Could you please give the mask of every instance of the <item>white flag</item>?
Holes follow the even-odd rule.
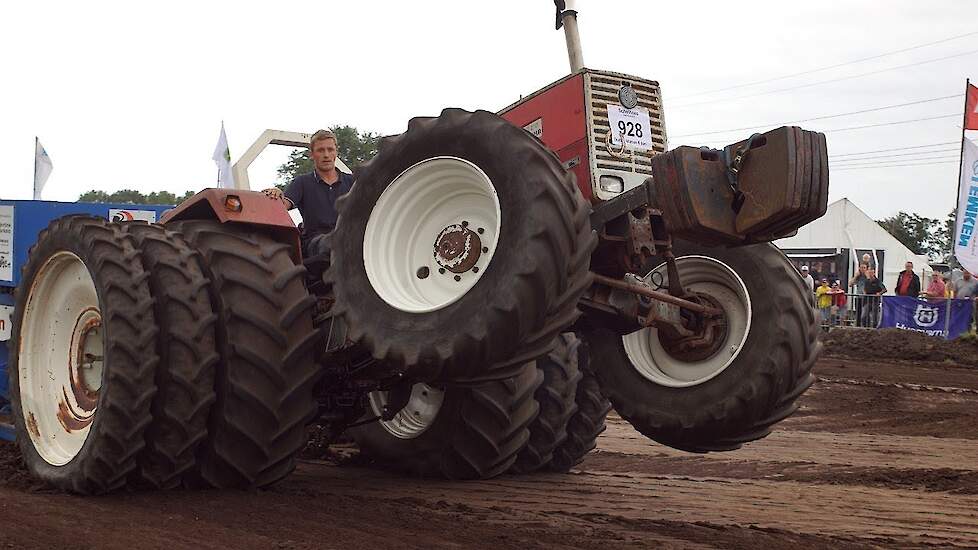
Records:
[[[220,134],[218,142],[212,157],[218,168],[218,181],[217,183],[219,188],[234,188],[235,186],[230,163],[230,154],[223,122],[222,121]]]
[[[978,219],[978,147],[972,141],[964,139],[963,150],[960,187],[957,208],[954,244],[954,252],[957,259],[965,269],[973,273],[978,273],[978,237],[975,232]]]
[[[43,188],[49,176],[53,169],[53,164],[48,154],[40,143],[37,137],[35,140],[34,185],[33,200],[40,200]]]

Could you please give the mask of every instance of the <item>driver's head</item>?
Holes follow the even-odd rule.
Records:
[[[330,130],[319,130],[312,135],[310,142],[311,155],[315,166],[318,172],[325,173],[334,170],[337,156],[337,144],[335,135]]]

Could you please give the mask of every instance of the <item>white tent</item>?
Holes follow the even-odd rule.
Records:
[[[836,256],[848,249],[848,273],[838,273],[840,278],[851,275],[855,272],[862,250],[883,251],[882,258],[883,272],[879,274],[891,295],[895,289],[897,277],[907,261],[913,262],[915,271],[921,278],[922,289],[927,287],[926,272],[930,271],[927,257],[915,254],[850,201],[845,197],[828,205],[826,215],[800,228],[796,236],[778,240],[774,243],[790,257]]]

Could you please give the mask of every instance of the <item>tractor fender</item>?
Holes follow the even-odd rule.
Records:
[[[279,241],[290,245],[293,260],[301,264],[300,233],[282,201],[270,197],[261,192],[237,189],[208,188],[203,190],[162,215],[159,223],[165,225],[175,221],[197,220],[215,220],[222,223],[256,226],[260,227]]]

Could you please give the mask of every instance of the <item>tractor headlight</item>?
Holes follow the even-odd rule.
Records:
[[[621,177],[610,175],[601,175],[599,179],[599,186],[601,190],[612,193],[621,193],[624,189],[624,182]]]

